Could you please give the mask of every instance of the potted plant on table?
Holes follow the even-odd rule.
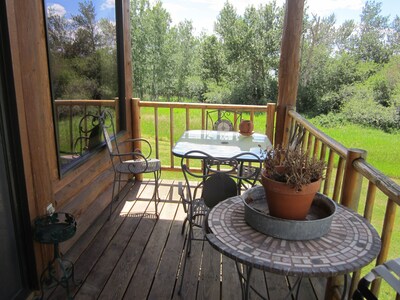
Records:
[[[309,153],[296,149],[286,149],[278,148],[267,151],[264,167],[261,174],[262,182],[265,192],[270,214],[272,216],[286,219],[301,220],[305,219],[310,208],[315,195],[319,189],[326,167],[325,162],[309,156]]]

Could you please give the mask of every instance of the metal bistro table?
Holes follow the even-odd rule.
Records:
[[[330,231],[320,238],[302,241],[294,241],[275,238],[257,231],[248,225],[245,220],[243,200],[252,188],[242,195],[230,198],[216,205],[210,212],[208,217],[206,238],[213,247],[223,254],[244,265],[246,277],[237,265],[242,288],[243,298],[247,300],[249,292],[249,283],[252,269],[256,268],[265,271],[287,276],[296,276],[297,280],[292,289],[287,296],[292,295],[293,291],[298,288],[303,277],[330,277],[347,274],[357,270],[370,263],[379,254],[381,242],[380,238],[376,231],[368,221],[356,213],[341,205],[337,205],[337,209],[332,221]],[[263,187],[254,187],[254,189]]]
[[[199,150],[205,152],[214,157],[223,158],[228,158],[244,152],[251,152],[257,155],[262,159],[265,158],[265,150],[272,147],[271,143],[266,135],[255,133],[249,136],[244,136],[238,132],[230,131],[195,130],[189,130],[184,132],[171,151],[176,157],[181,157],[186,153],[192,150]],[[249,156],[249,161],[254,160],[254,158]],[[192,157],[196,159],[201,157]]]

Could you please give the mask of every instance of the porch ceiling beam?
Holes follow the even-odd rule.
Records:
[[[304,10],[304,0],[286,0],[286,7],[283,30],[282,36],[280,62],[278,74],[278,91],[277,116],[275,138],[275,145],[282,145],[285,128],[285,121],[286,109],[288,106],[295,107],[296,103],[299,77],[301,36]]]

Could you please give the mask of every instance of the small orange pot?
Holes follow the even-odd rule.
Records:
[[[239,125],[239,127],[240,133],[247,134],[251,134],[253,132],[254,126],[253,122],[252,122],[249,120],[242,120]]]
[[[319,190],[321,183],[321,179],[303,187],[301,191],[297,191],[285,183],[275,181],[265,176],[263,171],[262,176],[262,184],[264,188],[270,214],[272,216],[284,219],[299,220],[304,220],[306,217],[310,208],[315,195]]]

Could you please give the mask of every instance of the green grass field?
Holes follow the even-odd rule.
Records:
[[[338,141],[348,148],[359,148],[367,151],[367,161],[377,169],[386,175],[393,178],[400,179],[400,155],[399,151],[400,147],[400,133],[391,134],[372,128],[367,128],[356,125],[346,125],[339,128],[319,128],[325,133],[334,139]]]

